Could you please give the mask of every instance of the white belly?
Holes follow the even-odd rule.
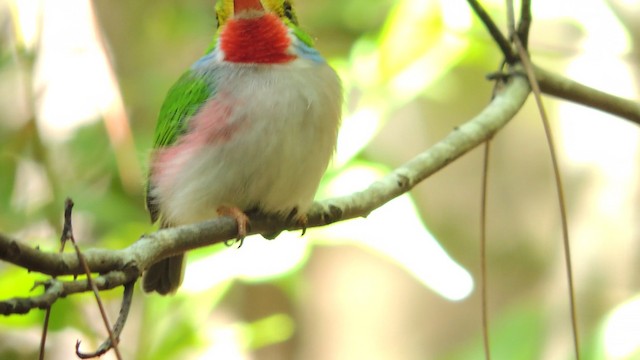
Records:
[[[219,64],[215,71],[218,88],[217,94],[225,94],[233,103],[230,116],[231,122],[237,122],[237,129],[227,138],[178,152],[162,164],[162,177],[154,181],[152,195],[158,203],[162,217],[173,225],[192,223],[215,217],[217,208],[222,205],[231,206],[246,210],[256,207],[266,212],[286,215],[294,208],[303,213],[308,210],[335,147],[337,129],[339,125],[342,97],[339,81],[333,70],[327,64],[297,63],[286,65],[241,65]],[[205,110],[195,116],[207,116]]]

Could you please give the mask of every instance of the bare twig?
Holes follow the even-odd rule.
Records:
[[[0,302],[0,314],[4,315],[17,314],[26,314],[31,310],[36,308],[41,309],[46,309],[52,305],[56,300],[64,296],[64,283],[56,279],[51,279],[46,281],[37,283],[33,287],[42,286],[45,288],[44,294],[38,296],[21,298],[14,298]]]
[[[122,358],[117,345],[118,340],[112,331],[110,323],[100,297],[98,288],[92,280],[91,271],[80,250],[74,238],[72,224],[72,211],[74,204],[70,198],[65,199],[65,218],[63,232],[62,246],[64,246],[65,241],[67,240],[71,242],[74,248],[78,258],[78,261],[82,266],[87,277],[87,282],[94,294],[103,322],[107,330],[114,351],[118,360],[121,360]],[[79,340],[76,349],[77,351],[79,344]]]
[[[491,360],[490,339],[490,333],[488,309],[488,296],[487,263],[486,259],[487,253],[487,206],[488,184],[488,177],[490,153],[491,137],[485,141],[483,157],[483,165],[481,185],[480,233],[480,252],[481,294],[481,318],[483,342],[485,360]],[[507,76],[496,76],[494,85],[491,96],[491,100],[500,93],[505,81],[510,78]],[[501,71],[506,64],[503,61],[500,66]],[[495,74],[503,74],[499,72]]]
[[[482,181],[480,222],[481,220],[480,249],[481,285],[481,306],[483,338],[485,357],[486,360],[491,360],[489,328],[488,303],[487,278],[487,264],[486,260],[487,234],[486,226],[488,178],[490,148],[491,140],[486,140],[484,148]]]
[[[534,65],[536,78],[543,93],[554,96],[603,111],[626,119],[640,125],[640,102],[618,97],[586,86],[558,74],[553,73]],[[481,19],[496,42],[510,64],[517,60],[517,55],[513,53],[510,44],[483,8],[476,1],[468,0],[477,15]],[[527,50],[528,38],[531,20],[530,0],[524,0],[521,6],[521,16],[517,31],[523,46]]]
[[[466,0],[483,23],[494,40],[501,50],[508,64],[515,64],[518,60],[517,54],[516,56],[509,41],[503,34],[498,27],[478,1],[474,0]]]
[[[37,272],[53,276],[68,275],[79,275],[84,273],[76,254],[70,253],[57,254],[53,252],[42,251],[23,242],[18,241],[0,233],[0,259],[19,266],[33,272]],[[84,257],[93,271],[99,273],[105,273],[115,269],[124,269],[136,264],[131,264],[132,259],[125,256],[116,251],[97,249],[88,250],[83,253]]]
[[[513,0],[507,0],[506,3],[507,33],[508,31],[509,40],[513,38],[516,32],[515,27],[515,14]]]
[[[118,340],[127,320],[129,311],[131,307],[135,282],[135,280],[124,285],[123,299],[120,311],[119,316],[113,329],[113,333]],[[109,351],[111,348],[117,349],[116,345],[112,341],[111,336],[105,340],[96,351],[91,353],[82,353],[79,349],[81,341],[77,341],[76,346],[76,355],[80,358],[84,359],[97,357],[102,355]]]
[[[73,201],[68,197],[65,201],[64,214],[64,220],[61,238],[60,240],[61,244],[60,248],[60,252],[62,252],[64,248],[67,241],[70,239],[75,246],[75,241],[73,233],[72,220],[72,210],[74,205]]]
[[[640,103],[635,101],[618,97],[586,86],[557,74],[552,73],[540,67],[534,65],[535,77],[539,84],[540,90],[544,93],[590,107],[624,118],[640,126]]]
[[[563,185],[553,137],[547,114],[541,99],[542,93],[536,78],[534,67],[530,60],[525,43],[519,37],[521,33],[528,37],[529,27],[531,22],[530,5],[529,1],[523,2],[521,12],[521,18],[518,30],[515,29],[514,21],[513,0],[507,0],[507,15],[509,19],[509,31],[510,37],[514,43],[517,52],[531,86],[539,111],[543,124],[552,162],[561,220],[565,261],[570,303],[571,321],[573,336],[575,357],[579,360],[580,356],[578,335],[575,293],[574,289],[570,242],[566,206]]]
[[[618,97],[586,86],[558,74],[552,73],[534,65],[535,73],[541,91],[546,94],[554,96],[603,111],[626,119],[640,125],[640,102]],[[513,51],[511,45],[507,39],[500,31],[497,26],[478,2],[473,0],[468,0],[470,5],[484,24],[510,65],[518,60],[518,56]],[[523,47],[528,48],[528,37],[531,21],[530,0],[523,0],[521,6],[521,16],[517,31]]]
[[[531,24],[532,20],[531,11],[531,0],[521,0],[521,9],[519,22],[517,30],[517,34],[524,48],[528,50],[528,41]]]
[[[513,39],[517,35],[525,49],[528,49],[528,38],[532,19],[531,12],[531,0],[521,0],[520,16],[517,27],[516,29],[514,1],[512,0],[507,0],[506,3],[507,25],[508,29],[509,39]]]
[[[63,281],[56,279],[50,279],[46,281],[37,283],[36,286],[43,286],[45,290],[42,295],[30,297],[18,297],[3,301],[0,301],[0,315],[23,314],[27,313],[33,309],[45,309],[50,306],[57,300],[73,294],[90,291],[92,290],[86,279],[70,281]],[[122,286],[137,279],[140,274],[136,268],[129,268],[122,271],[114,271],[99,276],[93,279],[93,282],[100,291],[107,290]]]
[[[573,334],[575,355],[577,360],[580,359],[575,295],[574,288],[570,246],[566,206],[562,180],[550,125],[541,97],[541,90],[536,80],[534,68],[523,45],[516,35],[513,40],[528,78],[531,85],[544,127],[553,167],[557,194],[561,219],[566,270],[568,282],[571,316],[571,322]]]
[[[49,323],[51,311],[51,307],[47,307],[45,311],[45,316],[43,324],[42,332],[40,342],[39,352],[39,356],[38,359],[40,360],[44,360],[45,356],[45,349]]]
[[[63,229],[61,233],[59,253],[63,253],[67,239],[72,236],[71,223],[71,208],[65,204],[65,208],[64,221]],[[45,348],[49,322],[51,313],[51,306],[47,306],[45,312],[45,316],[43,324],[43,329],[41,337],[39,356],[39,360],[43,360],[45,356]],[[52,301],[51,305],[54,303]]]

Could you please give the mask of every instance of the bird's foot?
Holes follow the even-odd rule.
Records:
[[[301,236],[305,236],[308,219],[306,214],[298,214],[298,209],[294,207],[284,219],[284,228],[289,228],[293,225],[300,228],[302,231]],[[268,233],[261,233],[262,237],[268,240],[272,240],[276,238],[283,230],[281,229],[276,231]],[[283,217],[278,217],[281,219]]]
[[[301,229],[301,237],[305,235],[308,222],[308,219],[306,214],[298,214],[298,209],[294,207],[287,217],[287,224],[295,224],[295,225],[300,227]]]
[[[236,207],[228,206],[220,206],[217,210],[218,216],[227,216],[231,217],[236,221],[238,230],[236,240],[230,239],[225,241],[225,245],[230,246],[236,243],[239,243],[238,247],[241,247],[244,239],[247,235],[247,230],[250,225],[249,217],[240,209]]]

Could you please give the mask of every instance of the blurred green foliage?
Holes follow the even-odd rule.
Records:
[[[481,359],[482,353],[478,292],[457,303],[442,298],[362,243],[348,241],[321,230],[308,233],[302,251],[283,257],[289,265],[274,273],[252,274],[237,250],[217,246],[192,252],[191,260],[223,263],[227,268],[201,267],[196,277],[214,279],[209,289],[185,289],[172,297],[145,296],[138,290],[121,346],[126,359],[316,359],[339,358],[420,359]],[[57,249],[64,197],[75,199],[75,234],[82,247],[123,248],[153,229],[143,206],[143,175],[158,110],[169,85],[206,50],[215,29],[212,0],[119,1],[93,0],[97,37],[111,62],[134,142],[130,149],[108,129],[118,123],[107,110],[57,137],[44,127],[42,97],[48,86],[33,82],[48,57],[19,33],[24,21],[16,12],[25,3],[11,1],[4,10],[0,49],[0,187],[0,231],[50,251]],[[481,26],[462,2],[419,0],[297,0],[296,5],[301,24],[317,41],[317,47],[340,73],[345,87],[345,117],[337,158],[319,192],[330,197],[332,184],[351,168],[381,169],[400,165],[475,114],[488,102],[493,87],[482,76],[495,70],[501,58]],[[489,214],[498,245],[489,249],[493,351],[497,359],[539,359],[558,332],[549,329],[557,323],[549,319],[553,301],[549,300],[548,274],[561,254],[555,237],[557,218],[546,211],[552,190],[542,139],[532,137],[537,125],[520,123],[505,130],[505,141],[494,149],[491,194],[496,194]],[[480,156],[476,151],[440,173],[412,192],[418,213],[453,257],[478,279],[477,228]],[[82,338],[84,347],[94,347],[106,337],[90,294],[60,300],[52,309],[48,358],[71,358],[75,339]],[[44,313],[34,310],[27,315],[0,318],[0,359],[34,358]],[[0,262],[0,299],[39,293],[30,287],[43,277]],[[596,296],[584,301],[581,324],[585,338],[598,342],[597,329],[613,300]],[[120,289],[103,294],[111,316],[117,315]],[[360,269],[376,285],[357,279],[340,288],[341,279]],[[545,29],[533,27],[532,44],[544,49]],[[374,293],[356,308],[347,307],[351,295]],[[40,3],[40,16],[46,20],[56,5]],[[594,358],[602,349],[585,344],[585,358]],[[489,2],[489,11],[499,19],[503,10],[497,2]],[[566,322],[561,340],[571,344]],[[574,30],[571,21],[551,25]],[[41,31],[41,41],[49,41],[46,25]],[[550,57],[569,58],[561,49]],[[552,296],[564,304],[564,292]],[[528,107],[523,118],[536,112]]]

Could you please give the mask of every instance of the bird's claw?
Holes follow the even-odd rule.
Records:
[[[302,215],[296,219],[296,225],[301,227],[301,233],[300,235],[301,237],[305,235],[306,233],[308,221],[308,217],[306,215]]]
[[[286,220],[288,225],[292,223],[301,228],[301,237],[305,235],[307,227],[308,222],[308,218],[306,214],[298,214],[298,208],[294,208],[289,214]]]
[[[224,241],[225,245],[231,246],[238,243],[238,249],[242,246],[244,238],[247,236],[247,230],[250,225],[250,221],[247,215],[240,209],[236,207],[222,206],[217,209],[218,216],[227,216],[231,217],[236,221],[238,230],[236,239],[228,239]]]

